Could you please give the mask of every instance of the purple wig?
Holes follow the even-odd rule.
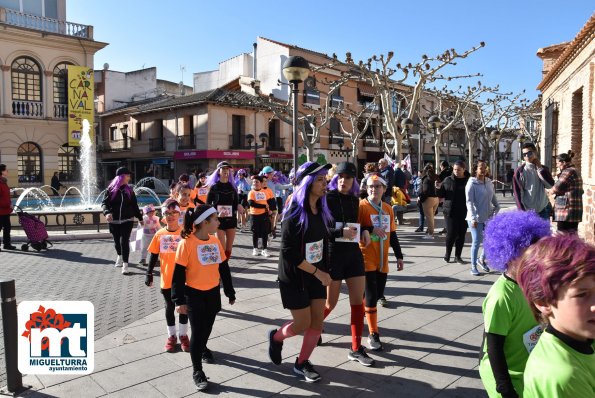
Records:
[[[248,176],[248,172],[244,169],[239,169],[235,174],[234,183],[237,187],[237,185],[242,177],[247,178]]]
[[[534,211],[525,211],[515,210],[501,213],[495,216],[487,223],[484,234],[484,250],[490,267],[500,272],[505,272],[508,268],[510,262],[520,256],[524,250],[542,237],[551,235],[550,226],[549,222],[540,218]]]
[[[298,224],[304,232],[308,229],[307,204],[311,186],[317,177],[321,175],[326,176],[328,169],[322,169],[315,174],[305,176],[295,188],[291,198],[291,201],[283,214],[283,220],[289,218],[298,217]],[[327,204],[326,196],[324,196],[319,199],[320,204],[319,208],[324,222],[328,229],[333,221],[332,216]],[[314,162],[305,162],[298,170],[297,175],[298,177],[303,173],[306,168]]]
[[[206,186],[211,187],[215,184],[220,181],[220,173],[219,175],[220,168],[218,168],[214,171],[208,176],[206,182],[205,181]],[[233,169],[229,168],[229,176],[228,181],[231,185],[234,191],[237,191],[237,188],[234,176]]]
[[[281,184],[285,184],[283,185],[289,184],[289,179],[280,171],[275,171],[272,179],[274,183]]]
[[[124,186],[123,190],[130,199],[131,196],[133,191],[132,191],[131,187],[123,182],[126,174],[121,174],[123,175],[116,176],[110,183],[107,188],[110,193],[110,200],[114,200],[121,186],[124,185]]]
[[[352,186],[348,193],[354,196],[359,197],[360,191],[360,187],[358,183],[356,178],[354,176]],[[328,190],[338,190],[338,184],[339,174],[335,174],[332,178],[328,185]]]

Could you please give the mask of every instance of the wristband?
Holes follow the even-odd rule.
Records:
[[[315,271],[311,274],[314,275],[315,275],[318,270],[317,266],[316,268],[315,266]]]

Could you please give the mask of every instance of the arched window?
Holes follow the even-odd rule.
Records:
[[[17,157],[18,179],[19,183],[29,183],[40,184],[43,180],[41,149],[38,145],[32,142],[26,142],[19,146],[17,153]]]
[[[41,77],[41,70],[36,61],[29,57],[20,57],[13,61],[11,69],[12,95],[12,100],[31,101],[35,101],[39,102],[42,100]]]
[[[54,113],[54,117],[62,119],[66,119],[68,110],[67,99],[67,86],[68,72],[67,68],[71,63],[63,62],[55,66],[53,73],[53,91]]]
[[[67,181],[71,182],[80,180],[80,165],[78,161],[80,151],[79,147],[70,146],[66,143],[60,147],[58,151],[59,163],[59,177],[61,181]]]

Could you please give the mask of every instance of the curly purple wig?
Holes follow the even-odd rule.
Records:
[[[356,178],[355,177],[351,188],[349,192],[348,193],[355,196],[359,197],[360,191],[360,186]],[[335,174],[330,181],[327,187],[329,191],[338,189],[338,184],[339,174]]]
[[[534,211],[525,211],[515,210],[501,213],[495,216],[487,223],[484,234],[484,249],[486,257],[490,267],[500,272],[505,272],[508,268],[510,262],[520,256],[524,250],[537,241],[542,237],[551,235],[550,225],[548,221],[542,219]]]

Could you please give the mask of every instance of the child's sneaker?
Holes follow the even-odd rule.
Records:
[[[128,263],[123,263],[122,265],[122,269],[121,273],[124,275],[130,275],[131,273],[129,272]]]
[[[481,275],[476,266],[474,264],[471,268],[471,272],[470,270],[471,275],[475,276],[479,276]]]
[[[270,255],[267,250],[268,249],[262,249],[261,254],[264,257],[270,257]]]
[[[115,260],[115,265],[116,269],[118,267],[122,267],[123,261],[121,256],[119,255],[118,254],[116,261]]]
[[[383,307],[387,307],[388,303],[386,298],[383,296],[384,297],[380,297],[378,301],[379,301],[379,304]]]
[[[360,346],[358,350],[354,351],[350,349],[349,351],[348,358],[351,361],[357,361],[364,366],[365,366],[369,367],[374,365],[375,361],[366,354],[364,346]]]
[[[316,382],[320,380],[320,374],[315,370],[313,366],[309,360],[304,361],[302,364],[298,364],[298,357],[296,360],[293,370],[296,374],[304,376],[306,382]]]
[[[478,263],[480,267],[481,267],[484,272],[489,273],[490,273],[490,269],[485,262],[485,260],[480,258],[479,260],[478,258]]]
[[[253,248],[252,255],[254,256],[258,256],[259,254],[259,250],[257,248]]]
[[[171,353],[172,353],[176,352],[177,344],[177,337],[174,335],[169,337],[168,338],[165,345],[165,351]]]
[[[379,351],[383,349],[382,343],[380,341],[379,334],[377,333],[373,333],[369,335],[368,339],[368,343],[370,350]]]
[[[283,342],[276,342],[273,337],[277,331],[277,329],[273,329],[268,332],[269,346],[269,357],[275,365],[280,365],[282,360],[282,354]]]
[[[186,352],[190,352],[190,341],[187,335],[183,335],[185,336],[179,336],[180,343],[182,351]]]

